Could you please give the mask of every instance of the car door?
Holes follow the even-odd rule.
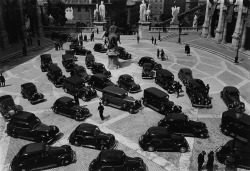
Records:
[[[36,164],[37,168],[43,169],[41,168],[46,168],[50,165],[52,164],[53,160],[52,156],[50,156],[48,152],[44,151],[43,152],[37,155],[36,154],[35,161],[36,159]]]
[[[84,144],[87,146],[95,146],[96,144],[96,139],[93,134],[94,133],[85,133],[84,138]]]
[[[20,137],[30,140],[34,140],[35,133],[33,132],[35,131],[31,131],[31,127],[30,129],[29,125],[25,124],[20,124],[19,131],[18,130],[19,134],[18,132],[19,137]]]
[[[186,122],[182,122],[180,128],[184,135],[189,136],[194,136],[194,130],[192,126],[190,125],[188,121],[184,121]]]
[[[113,165],[113,171],[129,171],[125,164],[126,163],[118,163],[115,165]]]
[[[73,117],[71,115],[71,111],[69,105],[70,104],[65,103],[67,104],[62,105],[61,107],[61,111],[60,111],[62,115],[69,117]]]
[[[174,149],[175,145],[172,139],[167,137],[163,137],[162,142],[163,140],[163,143],[162,148],[167,151],[172,151]]]

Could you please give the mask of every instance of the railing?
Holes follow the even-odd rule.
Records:
[[[179,28],[177,27],[151,27],[150,33],[151,32],[179,32]],[[183,33],[184,32],[196,32],[202,29],[202,27],[181,27]]]
[[[74,33],[81,33],[81,32],[85,33],[89,33],[93,31],[94,31],[95,28],[93,27],[79,27],[73,26],[75,27],[59,26],[43,26],[43,32],[48,35],[49,35],[54,32],[59,33],[69,33],[67,34]]]

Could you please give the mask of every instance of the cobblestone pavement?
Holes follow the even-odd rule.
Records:
[[[179,45],[169,42],[158,42],[157,46],[151,44],[150,40],[141,40],[139,44],[134,40],[125,40],[121,39],[122,45],[126,50],[132,54],[133,59],[128,61],[120,60],[121,67],[117,70],[111,70],[112,75],[111,80],[116,83],[120,74],[126,73],[130,74],[134,77],[135,81],[141,85],[142,89],[150,87],[156,87],[162,89],[151,80],[147,80],[141,79],[141,68],[137,63],[142,56],[150,56],[154,57],[156,61],[162,64],[164,68],[170,70],[175,75],[175,79],[179,81],[177,75],[180,68],[185,67],[189,67],[193,70],[193,77],[202,79],[206,84],[210,84],[210,95],[212,98],[213,109],[196,109],[191,107],[190,100],[185,92],[183,97],[178,98],[172,93],[169,98],[177,104],[182,106],[184,113],[188,115],[190,119],[204,122],[208,127],[210,135],[209,139],[186,138],[191,148],[190,152],[184,154],[169,152],[145,152],[140,149],[137,142],[139,138],[149,127],[157,125],[158,121],[165,117],[150,109],[145,107],[137,114],[133,114],[110,107],[105,107],[104,115],[110,115],[110,119],[106,121],[101,121],[97,110],[99,97],[87,102],[80,101],[80,105],[85,105],[89,109],[93,116],[85,121],[99,126],[102,131],[114,134],[119,143],[117,149],[123,150],[128,156],[137,157],[141,157],[147,165],[150,171],[160,171],[164,170],[173,171],[190,171],[197,170],[197,156],[203,150],[207,152],[214,151],[220,146],[226,143],[230,138],[223,135],[219,130],[220,119],[222,112],[226,110],[226,106],[220,98],[219,94],[223,87],[227,85],[233,85],[240,89],[242,95],[241,100],[246,103],[246,113],[250,112],[250,101],[249,96],[250,90],[249,75],[247,71],[239,66],[232,64],[212,54],[197,49],[191,48],[191,56],[184,55],[184,45]],[[14,99],[16,104],[22,106],[24,110],[34,112],[45,124],[53,124],[58,126],[63,135],[54,145],[59,146],[64,144],[68,144],[68,135],[81,123],[74,120],[53,113],[50,108],[56,99],[65,95],[67,96],[61,88],[55,88],[47,79],[46,74],[41,72],[40,65],[40,57],[37,56],[31,59],[20,59],[4,64],[1,68],[6,78],[6,87],[0,87],[0,95],[10,94]],[[30,143],[29,141],[10,138],[5,132],[6,124],[1,117],[0,120],[0,170],[7,170],[9,164],[15,155],[23,145]],[[51,169],[52,170],[65,170],[70,171],[87,170],[89,163],[99,154],[98,150],[72,146],[77,154],[77,162],[68,166]],[[26,82],[33,82],[37,87],[39,92],[43,93],[47,101],[36,105],[32,105],[20,96],[20,85]],[[51,53],[53,62],[58,64],[62,69],[65,75],[69,77],[62,65],[61,55],[65,53],[65,50],[57,51],[53,49],[45,53]],[[156,48],[163,49],[169,58],[167,61],[160,61],[156,56]],[[97,62],[101,62],[107,66],[108,62],[107,55],[95,52],[93,52]],[[95,42],[102,42],[102,40],[97,40],[94,42],[88,42],[84,44],[85,48],[92,50]],[[85,66],[85,56],[78,56],[77,64]],[[215,161],[213,166],[219,170],[224,170],[224,166]],[[137,99],[142,97],[143,92],[130,95]],[[63,48],[68,49],[69,43],[65,43]],[[98,92],[98,96],[100,97],[102,93]],[[87,70],[89,74],[92,71]]]

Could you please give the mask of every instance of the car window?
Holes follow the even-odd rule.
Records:
[[[39,120],[41,119],[37,118],[34,120],[29,122],[30,129],[31,128],[33,128],[39,125],[41,121]]]

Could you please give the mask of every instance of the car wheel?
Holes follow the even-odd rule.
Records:
[[[148,105],[147,101],[144,100],[143,103],[143,104],[146,108]]]
[[[187,148],[185,147],[181,147],[180,150],[181,153],[185,153],[187,150]]]
[[[109,100],[105,99],[103,101],[104,106],[107,106],[108,105],[108,101]]]
[[[65,158],[61,160],[61,165],[64,166],[68,165],[70,163],[68,159],[66,158]]]
[[[161,113],[162,112],[165,110],[165,106],[162,105],[160,109]]]
[[[107,150],[108,148],[106,145],[102,145],[101,148],[101,150]]]
[[[149,152],[153,152],[154,151],[154,147],[153,146],[149,146],[148,149]]]
[[[53,108],[54,113],[57,114],[59,113],[57,108]]]
[[[66,93],[68,93],[68,91],[66,87],[64,89],[65,94]]]
[[[80,121],[81,116],[78,114],[76,114],[74,119],[77,121]]]
[[[80,147],[80,144],[76,139],[74,142],[74,145],[78,147],[79,145]]]
[[[129,110],[130,115],[131,114],[135,113],[134,112],[134,111],[131,107]]]

